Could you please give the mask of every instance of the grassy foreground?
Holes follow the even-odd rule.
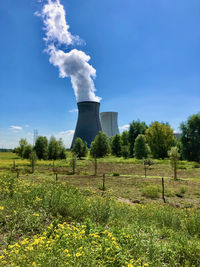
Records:
[[[128,204],[121,200],[125,198],[130,200],[135,197],[135,188],[142,188],[147,188],[159,178],[132,177],[126,173],[121,177],[110,176],[111,180],[107,182],[107,190],[103,193],[98,187],[99,179],[84,173],[86,161],[79,162],[79,175],[71,176],[61,172],[65,162],[58,162],[60,170],[58,181],[55,181],[55,175],[49,173],[49,162],[40,162],[35,174],[31,174],[26,171],[29,163],[22,161],[20,178],[16,178],[16,173],[11,173],[10,168],[12,164],[13,156],[9,153],[10,161],[6,155],[7,164],[0,162],[0,266],[114,266],[200,266],[200,214],[198,197],[196,200],[197,204],[192,206],[185,205],[177,206],[169,202],[163,205],[160,199],[143,195],[144,200],[138,194],[139,204],[134,203]],[[115,159],[108,159],[107,163],[105,158],[100,168],[105,164],[107,169],[110,164],[120,165],[120,172],[125,171],[123,164],[134,164],[120,162],[116,164]],[[125,194],[127,189],[122,188],[128,186],[126,182],[135,179],[140,186],[129,188],[130,193]],[[183,181],[187,187],[188,199],[198,195],[192,195],[189,181]],[[195,183],[196,193],[198,182],[195,175],[191,183]],[[167,185],[172,186],[173,181],[169,180]],[[93,167],[88,164],[87,171]],[[87,182],[80,183],[84,178]],[[140,166],[134,166],[138,171]],[[171,201],[176,201],[172,195]],[[98,181],[93,184],[93,179]],[[135,165],[140,164],[135,161]],[[120,189],[121,184],[121,191],[114,188]]]

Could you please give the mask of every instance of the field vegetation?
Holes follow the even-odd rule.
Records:
[[[174,181],[174,175],[169,159],[159,160],[153,160],[154,164],[149,167],[145,176],[143,160],[110,156],[97,159],[97,175],[94,175],[95,169],[94,159],[88,156],[76,161],[75,174],[72,174],[72,168],[71,161],[73,156],[69,150],[66,159],[54,160],[38,160],[33,174],[29,159],[23,159],[11,152],[0,152],[0,266],[130,266],[200,266],[200,194],[199,190],[200,180],[200,165],[195,162],[180,161],[177,166],[178,179]],[[162,201],[162,176],[165,181],[165,193],[166,203]],[[104,177],[104,192],[103,189],[103,173]]]

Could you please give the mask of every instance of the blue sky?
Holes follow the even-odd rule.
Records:
[[[181,122],[187,120],[188,116],[200,111],[200,29],[200,0],[142,0],[61,0],[67,14],[67,20],[72,34],[80,36],[86,43],[79,48],[91,57],[90,64],[97,70],[97,76],[95,80],[96,94],[101,97],[101,111],[119,111],[119,126],[122,127],[134,120],[139,119],[149,124],[155,120],[169,122],[173,129],[177,131]],[[10,148],[16,146],[20,138],[26,138],[29,142],[33,143],[33,130],[37,129],[40,135],[63,137],[66,145],[69,146],[77,118],[77,111],[72,112],[76,107],[76,101],[70,80],[59,78],[59,70],[49,63],[49,56],[44,52],[45,44],[43,40],[44,34],[42,20],[33,14],[42,6],[35,0],[7,0],[0,2],[0,95],[1,102],[0,109],[0,147]]]

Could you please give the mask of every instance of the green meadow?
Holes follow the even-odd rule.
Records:
[[[28,160],[21,159],[12,152],[1,152],[0,157],[0,266],[130,266],[200,266],[200,169],[200,165],[194,162],[180,161],[178,168],[178,180],[173,180],[173,173],[168,159],[164,160],[155,160],[148,170],[145,178],[143,162],[135,159],[127,159],[112,157],[106,157],[97,161],[97,175],[94,175],[94,161],[88,157],[76,161],[75,174],[72,174],[71,153],[67,152],[67,160],[45,161],[37,161],[35,172],[31,174],[31,167]],[[162,176],[164,180],[164,195],[166,203],[164,203],[162,196],[163,191],[161,180]]]

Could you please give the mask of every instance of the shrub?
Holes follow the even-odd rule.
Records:
[[[180,194],[184,194],[186,191],[186,187],[182,186],[181,185],[179,192],[180,190]]]
[[[148,198],[153,198],[151,199],[159,198],[159,191],[158,187],[154,186],[150,186],[152,185],[145,187],[142,191],[143,195]]]
[[[120,174],[116,172],[115,173],[114,171],[113,176],[120,176]]]

